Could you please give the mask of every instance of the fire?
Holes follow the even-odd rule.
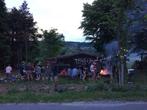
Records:
[[[100,74],[101,75],[105,75],[103,76],[108,75],[108,73],[107,69],[101,69]]]

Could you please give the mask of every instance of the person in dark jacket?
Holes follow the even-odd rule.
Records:
[[[54,59],[51,63],[51,79],[53,82],[54,86],[54,90],[57,91],[57,87],[58,79],[58,73],[59,73],[56,59]]]

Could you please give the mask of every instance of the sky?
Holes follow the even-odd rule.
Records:
[[[95,0],[26,0],[30,9],[30,13],[32,13],[35,21],[37,22],[37,27],[39,27],[39,29],[49,30],[53,28],[59,29],[58,30],[58,32],[63,34],[65,36],[65,40],[68,41],[77,41],[81,42],[85,41],[85,37],[83,37],[83,31],[82,29],[78,29],[82,20],[82,17],[83,3],[90,3],[90,4]],[[6,6],[8,8],[17,7],[17,8],[22,4],[24,0],[5,0]]]

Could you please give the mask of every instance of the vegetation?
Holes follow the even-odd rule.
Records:
[[[5,64],[9,62],[11,53],[10,52],[10,46],[8,40],[9,42],[8,35],[7,37],[6,32],[8,32],[7,16],[7,10],[5,5],[4,0],[0,0],[0,52],[1,52],[0,56],[0,60],[1,64],[0,62],[0,67],[4,66]]]
[[[144,15],[144,17],[142,21],[142,24],[144,24],[143,28],[140,32],[136,32],[135,37],[134,35],[135,39],[135,40],[134,44],[135,46],[134,50],[138,51],[142,50],[140,51],[144,50],[147,50],[147,44],[146,46],[147,42],[147,36],[146,38],[147,34],[147,24],[146,26],[147,22],[147,16],[146,18],[147,15]]]
[[[59,88],[58,92],[52,91],[52,82],[48,81],[25,81],[27,82],[21,81],[2,83],[0,81],[0,92],[2,93],[0,96],[0,103],[11,102],[59,102],[63,101],[100,100],[104,99],[117,100],[147,100],[147,96],[146,75],[135,74],[136,80],[133,76],[132,80],[136,83],[128,84],[124,86],[124,78],[126,70],[126,60],[125,56],[127,52],[128,44],[128,37],[130,37],[127,30],[129,26],[130,21],[126,18],[126,14],[129,9],[133,7],[133,0],[96,0],[91,4],[84,4],[83,16],[83,20],[80,28],[84,28],[84,34],[86,35],[86,39],[90,40],[96,49],[101,52],[104,52],[103,46],[111,41],[115,39],[119,42],[119,46],[120,50],[117,55],[119,59],[119,86],[116,84],[110,83],[111,81],[107,79],[104,79],[96,81],[84,81],[76,80],[60,79],[58,83]],[[0,0],[0,58],[0,64],[1,70],[6,64],[11,63],[14,67],[18,64],[23,60],[27,61],[25,62],[42,61],[50,57],[54,57],[58,55],[61,51],[64,43],[64,35],[57,32],[57,29],[45,30],[42,31],[42,34],[38,33],[38,29],[36,27],[36,23],[34,20],[33,16],[29,11],[28,5],[26,1],[23,2],[19,9],[14,7],[13,9],[8,11],[5,5],[4,0]],[[140,32],[137,32],[133,38],[135,49],[142,50],[147,50],[146,43],[147,43],[146,34],[146,24],[143,28]],[[144,19],[142,21],[142,25],[147,23],[147,15],[144,15]],[[142,65],[146,64],[146,62],[141,62]],[[37,40],[41,37],[41,41]],[[81,51],[79,46],[78,48],[80,52]],[[137,73],[141,73],[140,71]]]
[[[119,83],[121,86],[124,85],[125,82],[124,77],[125,79],[126,69],[126,59],[125,57],[128,51],[128,40],[130,36],[129,37],[128,29],[131,21],[128,18],[127,12],[131,10],[131,9],[136,8],[136,6],[135,1],[131,0],[95,0],[91,5],[87,3],[88,4],[84,4],[83,17],[84,18],[81,24],[81,28],[85,29],[84,30],[84,34],[86,35],[86,39],[90,40],[91,42],[99,52],[104,50],[104,46],[108,43],[113,40],[117,40],[118,41],[119,49],[115,56],[118,56],[118,70],[120,70],[119,73]],[[140,48],[145,48],[146,46],[144,45],[146,41],[144,41],[143,44],[143,46],[138,47]],[[141,41],[137,40],[138,44],[142,46]],[[145,37],[141,37],[143,38],[139,40],[141,40],[145,39]],[[145,34],[142,34],[142,36],[145,36]],[[105,52],[101,53],[104,54],[104,53]],[[139,35],[140,36],[141,32]]]
[[[29,11],[29,9],[25,0],[24,3],[19,7],[21,8],[17,9],[15,7],[9,12],[8,13],[8,19],[9,33],[8,33],[10,45],[12,54],[11,57],[11,64],[16,64],[22,61],[22,60],[29,61],[34,58],[33,54],[37,54],[37,49],[36,51],[37,43],[37,28],[35,27],[36,23],[34,20],[33,16]]]
[[[142,72],[142,75],[135,74],[134,78],[133,76],[133,81],[135,81],[135,84],[129,84],[123,87],[118,87],[120,86],[110,84],[108,83],[108,79],[103,78],[103,79],[95,81],[89,80],[85,81],[77,80],[73,80],[66,78],[60,78],[57,92],[52,91],[52,82],[50,81],[28,81],[30,82],[22,81],[18,81],[14,83],[6,83],[0,84],[1,89],[2,89],[2,85],[8,89],[8,91],[2,92],[0,96],[0,103],[7,103],[5,102],[17,103],[26,102],[24,103],[33,102],[60,102],[79,101],[90,101],[107,100],[111,100],[116,101],[114,100],[127,101],[147,101],[147,94],[146,92],[147,88],[146,84],[147,82],[144,80],[142,80],[141,76],[145,77],[144,76]],[[138,77],[139,75],[139,78],[135,78]],[[24,87],[28,86],[27,87],[27,88]]]
[[[0,57],[1,65],[0,63],[1,68],[2,68],[9,63],[13,65],[13,67],[15,67],[22,61],[30,62],[34,62],[39,60],[43,60],[46,58],[53,57],[59,54],[60,50],[63,45],[62,46],[62,42],[64,42],[64,38],[63,34],[59,34],[56,29],[51,29],[53,30],[47,31],[48,30],[43,31],[43,34],[38,33],[38,29],[36,27],[36,23],[34,20],[33,16],[29,11],[28,5],[26,1],[23,2],[19,9],[18,9],[15,7],[8,11],[7,10],[4,0],[0,0],[0,49],[1,53]],[[40,38],[44,39],[41,41],[37,40]]]
[[[29,92],[23,93],[16,93],[6,94],[0,95],[0,103],[15,103],[26,102],[24,103],[33,102],[63,102],[80,101],[84,101],[107,100],[111,100],[116,101],[114,100],[121,101],[137,101],[141,100],[142,101],[146,101],[146,99],[147,93],[145,92],[105,92],[107,91],[103,92],[96,91],[94,92],[69,92],[59,93],[55,93],[51,95],[45,94],[38,94]]]
[[[91,41],[94,45],[95,48],[99,51],[103,51],[103,45],[113,40],[115,35],[116,35],[115,29],[116,27],[116,16],[114,11],[112,10],[116,9],[114,7],[114,0],[96,0],[91,4],[93,5],[88,4],[84,4],[83,16],[84,18],[81,24],[81,27],[79,27],[84,29],[84,34],[86,35],[86,39]]]
[[[39,41],[40,45],[39,44],[40,48],[40,55],[39,59],[42,60],[47,59],[47,58],[56,56],[61,52],[63,45],[64,41],[64,37],[63,34],[59,34],[57,31],[57,29],[51,29],[50,31],[44,30],[46,31],[43,31],[42,39],[43,39],[40,43]]]

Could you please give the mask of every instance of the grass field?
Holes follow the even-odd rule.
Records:
[[[19,93],[15,93],[1,94],[0,97],[0,103],[20,103],[25,102],[23,103],[34,102],[32,103],[37,102],[64,102],[81,101],[92,101],[105,100],[122,101],[147,101],[147,92],[111,92],[101,91],[85,92],[87,91],[79,92],[73,92],[69,91],[71,92],[54,93],[52,95],[48,94],[40,93],[41,94],[37,93],[25,92]]]

